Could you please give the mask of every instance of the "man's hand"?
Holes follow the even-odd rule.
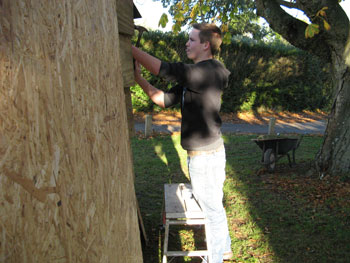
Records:
[[[140,64],[136,59],[134,63],[135,64],[134,71],[134,77],[136,82],[139,82],[142,76],[141,75],[141,69]]]

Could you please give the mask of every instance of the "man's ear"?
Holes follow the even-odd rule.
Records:
[[[210,42],[209,41],[205,41],[204,44],[204,49],[205,51],[210,50]]]

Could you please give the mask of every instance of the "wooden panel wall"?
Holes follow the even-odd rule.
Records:
[[[134,78],[134,71],[133,58],[130,46],[131,46],[131,39],[134,33],[134,25],[133,21],[134,11],[133,0],[118,0],[117,3],[118,23],[119,31],[119,36],[120,50],[123,50],[120,53],[121,56],[122,72],[124,84],[124,91],[126,99],[126,103],[128,123],[129,133],[131,137],[135,135],[134,122],[132,107],[132,102],[130,88],[131,86],[135,85]]]
[[[0,262],[133,262],[138,263],[142,262],[139,228],[138,227],[131,154],[127,122],[119,48],[118,20],[115,0],[61,0],[57,1],[1,0],[0,5]]]

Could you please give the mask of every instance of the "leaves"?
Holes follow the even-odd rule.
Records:
[[[327,22],[326,18],[327,18],[326,14],[326,10],[328,10],[328,7],[323,7],[322,9],[317,12],[316,17],[317,17],[323,20],[323,24],[326,31],[327,29],[327,31],[331,29],[331,27],[329,23]]]
[[[199,4],[197,3],[192,9],[191,13],[190,14],[191,19],[194,20],[195,20],[198,15],[199,11],[198,12],[199,8]]]
[[[172,28],[172,29],[174,33],[177,33],[181,31],[181,24],[177,22],[177,23],[174,24]]]
[[[310,38],[314,37],[314,35],[319,33],[319,25],[315,24],[311,23],[313,24],[309,24],[306,28],[305,32],[305,36],[306,38]]]
[[[175,14],[174,18],[177,22],[181,22],[185,20],[184,16],[182,12],[179,12]]]
[[[163,13],[159,21],[158,26],[162,26],[162,28],[165,28],[167,23],[168,23],[168,18],[167,14]]]
[[[331,27],[327,21],[326,20],[322,21],[324,22],[324,27],[327,31],[331,29]]]
[[[207,5],[203,4],[201,7],[201,10],[202,14],[205,14],[209,12],[210,11],[210,7]]]
[[[323,26],[325,30],[329,31],[331,28],[330,24],[328,23],[326,19],[327,19],[326,10],[328,10],[328,8],[329,7],[325,6],[318,11],[315,16],[315,19],[319,19],[323,21]],[[312,23],[307,26],[305,32],[305,38],[311,38],[313,37],[320,32],[320,29],[318,24]]]
[[[231,43],[232,36],[230,32],[226,32],[223,38],[223,42],[224,44],[228,44]]]
[[[326,17],[326,12],[325,12],[328,8],[329,7],[324,7],[316,13],[316,16],[321,16]]]
[[[173,29],[173,33],[179,33],[184,26],[202,22],[222,24],[228,25],[231,35],[238,34],[242,34],[248,32],[254,35],[256,34],[261,35],[259,30],[264,31],[259,27],[253,26],[256,25],[257,17],[255,13],[255,1],[251,0],[242,1],[240,0],[230,0],[226,1],[220,0],[161,0],[163,6],[168,8],[174,24]],[[167,23],[163,20],[159,22],[160,26]],[[229,35],[227,35],[225,39],[229,40]]]
[[[223,33],[228,32],[228,25],[227,24],[223,24],[222,26],[221,24],[221,30]]]

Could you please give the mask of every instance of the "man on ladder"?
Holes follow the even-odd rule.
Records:
[[[135,61],[135,79],[152,101],[161,107],[168,107],[180,102],[182,115],[181,130],[181,145],[187,152],[189,173],[194,196],[199,202],[207,219],[209,231],[212,263],[220,263],[224,260],[232,258],[231,245],[225,212],[222,201],[223,197],[223,185],[225,178],[225,169],[226,161],[225,150],[220,128],[222,123],[219,113],[221,105],[222,92],[228,83],[229,72],[222,63],[213,58],[218,52],[222,42],[221,31],[215,24],[200,23],[202,24],[194,24],[186,44],[186,51],[188,58],[192,60],[195,64],[175,63],[163,62],[133,46],[132,50]],[[165,78],[170,81],[177,81],[177,85],[167,92],[161,90],[154,87],[141,76],[139,63],[153,74]]]

